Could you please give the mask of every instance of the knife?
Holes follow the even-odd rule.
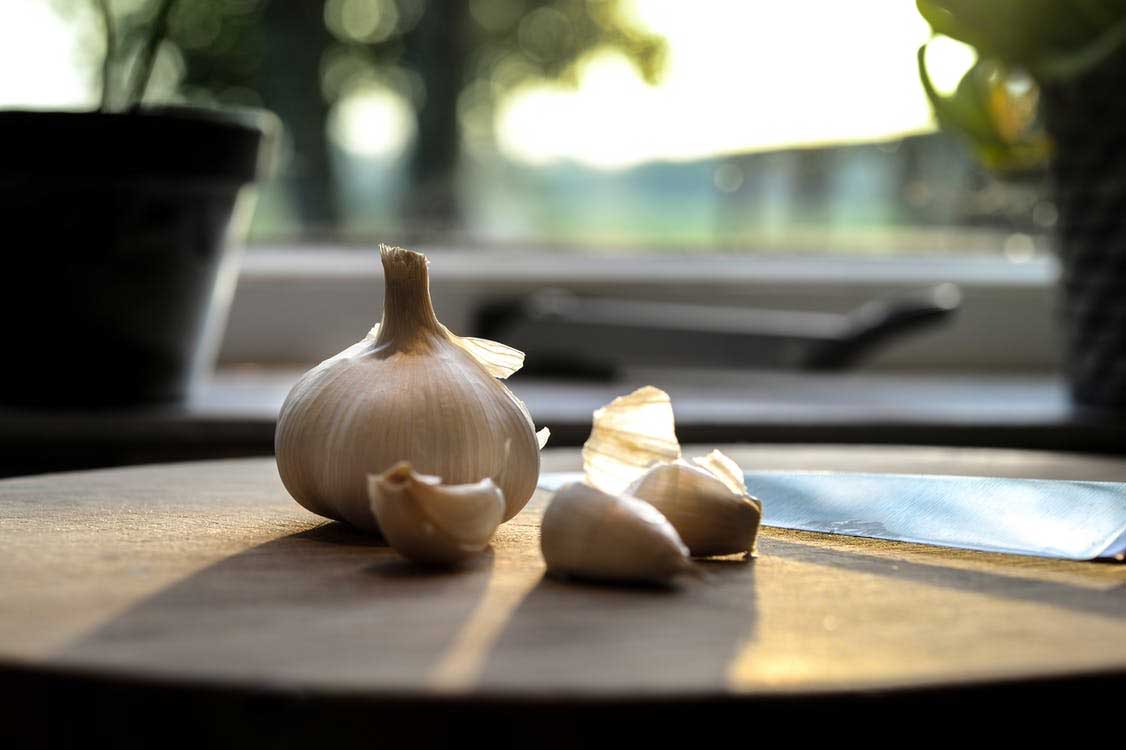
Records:
[[[756,471],[744,473],[749,491],[764,503],[763,524],[775,527],[992,552],[997,552],[1073,560],[1126,559],[1126,483],[955,476],[828,472]],[[582,480],[581,473],[549,473],[541,476],[540,487],[552,491],[568,481]]]

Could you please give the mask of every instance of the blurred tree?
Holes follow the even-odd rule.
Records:
[[[457,227],[460,221],[456,186],[458,165],[467,126],[477,125],[478,135],[492,139],[492,114],[505,95],[520,85],[537,80],[575,81],[576,64],[584,54],[604,45],[624,53],[651,83],[659,75],[664,49],[663,41],[632,23],[622,0],[411,0],[327,0],[326,18],[338,41],[331,53],[336,60],[353,59],[352,76],[375,75],[397,88],[415,104],[416,138],[410,159],[410,187],[401,204],[405,226],[419,233],[443,232]],[[336,91],[347,87],[335,84]]]
[[[617,49],[635,63],[647,81],[654,81],[661,67],[664,42],[633,23],[620,0],[250,0],[95,0],[110,8],[113,18],[111,79],[129,83],[149,47],[157,57],[149,101],[170,94],[160,87],[174,81],[178,95],[192,103],[262,105],[276,112],[285,124],[293,154],[283,177],[292,189],[303,226],[312,231],[337,225],[340,215],[326,126],[332,105],[360,85],[374,80],[400,91],[414,106],[417,128],[410,156],[410,183],[402,200],[403,226],[425,232],[447,230],[458,226],[457,169],[467,125],[474,127],[476,138],[492,139],[492,115],[501,99],[519,85],[538,80],[575,81],[576,64],[585,54],[601,46]],[[53,0],[63,6],[92,0]]]
[[[286,126],[287,156],[282,178],[306,234],[330,233],[341,221],[337,186],[325,128],[331,105],[321,91],[321,60],[333,40],[325,25],[322,3],[306,0],[179,0],[169,18],[168,41],[180,51],[185,62],[180,90],[190,102],[264,106],[278,115]]]
[[[112,19],[104,50],[103,108],[111,110],[136,104],[183,100],[190,104],[264,106],[276,113],[285,123],[289,157],[280,178],[294,202],[301,226],[312,233],[337,225],[340,218],[336,184],[324,129],[330,106],[322,94],[320,65],[322,56],[333,40],[324,23],[322,2],[252,0],[96,0]],[[54,0],[62,9],[91,0]],[[149,66],[144,60],[151,52],[153,72],[149,80],[140,72]]]

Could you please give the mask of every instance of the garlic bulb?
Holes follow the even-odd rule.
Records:
[[[608,494],[583,483],[576,482],[560,487],[544,514],[541,524],[541,548],[549,573],[609,581],[660,583],[691,569],[687,549],[667,519],[650,504],[629,496]]]
[[[539,452],[547,431],[537,435],[525,406],[499,381],[521,367],[523,354],[495,342],[457,337],[438,321],[430,301],[426,257],[402,248],[381,247],[386,287],[382,321],[362,340],[307,372],[291,390],[280,411],[275,439],[278,468],[285,487],[298,502],[311,511],[371,531],[379,531],[369,503],[367,475],[382,473],[404,460],[422,474],[433,475],[454,486],[491,478],[505,496],[504,521],[514,516],[533,495],[539,472]]]
[[[408,462],[400,462],[384,473],[368,477],[368,491],[372,511],[385,539],[397,552],[416,562],[434,564],[448,564],[457,562],[485,548],[505,514],[505,498],[499,488],[488,477],[474,484],[444,485],[438,477],[417,474]]]
[[[582,449],[586,482],[608,493],[626,493],[652,504],[666,517],[695,557],[753,552],[762,514],[762,502],[748,494],[741,468],[718,450],[690,463],[681,459],[681,449],[676,437],[673,410],[668,393],[647,385],[595,411],[591,435]]]
[[[734,554],[753,550],[762,515],[761,502],[743,492],[734,491],[713,473],[702,466],[695,466],[683,461],[655,465],[630,485],[626,493],[648,502],[660,511],[677,531],[693,557]],[[712,460],[731,460],[714,450]]]

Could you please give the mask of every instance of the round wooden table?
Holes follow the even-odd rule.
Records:
[[[461,569],[446,572],[418,569],[378,541],[308,513],[286,495],[271,459],[249,459],[46,475],[0,481],[0,698],[11,711],[2,731],[24,739],[44,736],[81,745],[89,736],[142,744],[155,736],[272,742],[400,738],[418,745],[462,740],[480,730],[496,739],[566,745],[582,741],[594,721],[643,717],[648,728],[720,716],[744,725],[763,712],[855,712],[983,706],[1054,704],[1062,695],[1089,701],[1120,694],[1126,678],[1126,565],[1063,562],[765,529],[758,559],[705,562],[705,575],[665,590],[576,584],[545,578],[537,540],[543,493],[498,532],[491,549]],[[1126,460],[1017,450],[785,446],[726,448],[745,468],[916,472],[1126,481]],[[544,471],[576,470],[577,450],[548,451]]]

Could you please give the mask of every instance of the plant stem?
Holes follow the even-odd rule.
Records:
[[[110,0],[97,0],[97,7],[102,19],[105,42],[105,48],[101,72],[102,86],[99,109],[103,112],[110,110],[113,60],[116,50],[116,42],[115,33],[110,5]]]
[[[128,97],[125,103],[127,108],[132,108],[141,104],[150,79],[157,51],[167,32],[168,19],[176,0],[161,0],[155,17],[132,70],[131,85],[128,91]]]

